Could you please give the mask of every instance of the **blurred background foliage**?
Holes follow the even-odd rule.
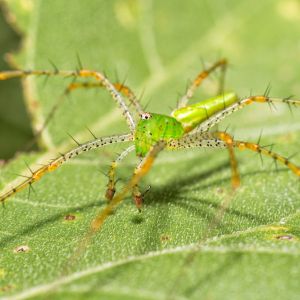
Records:
[[[104,205],[105,178],[100,173],[122,147],[116,147],[103,151],[86,154],[35,184],[37,192],[28,198],[28,191],[21,192],[10,201],[0,220],[1,247],[0,260],[1,294],[16,299],[34,298],[69,299],[93,298],[114,299],[295,299],[299,297],[300,255],[298,210],[300,205],[298,180],[283,167],[277,174],[266,162],[261,170],[259,158],[247,153],[238,154],[243,183],[218,227],[208,234],[207,228],[218,211],[218,205],[230,195],[230,173],[226,151],[186,151],[178,153],[163,153],[145,181],[153,186],[145,202],[143,213],[139,215],[130,201],[126,201],[108,221],[67,275],[62,273],[98,210],[99,204]],[[92,0],[88,1],[32,0],[2,0],[0,22],[1,68],[52,69],[51,61],[60,69],[78,69],[77,54],[85,68],[104,71],[112,81],[123,80],[139,95],[149,111],[169,114],[189,82],[202,68],[202,60],[206,66],[221,57],[228,58],[230,65],[226,82],[227,89],[235,91],[242,96],[264,92],[270,82],[272,96],[300,98],[300,4],[298,0],[226,1]],[[98,136],[128,131],[127,126],[107,93],[99,90],[77,91],[65,101],[35,146],[36,152],[20,153],[43,123],[49,112],[70,81],[65,79],[51,77],[47,81],[37,78],[0,82],[0,158],[12,160],[1,170],[0,188],[10,187],[19,174],[24,172],[24,159],[33,168],[73,146],[67,134],[72,134],[81,142],[91,139],[87,126]],[[299,150],[299,112],[282,105],[271,111],[269,107],[257,104],[233,115],[219,127],[228,128],[238,138],[256,141],[262,130],[262,144],[276,143],[276,150],[288,156]],[[196,94],[195,101],[215,94],[217,79],[216,74]],[[126,183],[136,162],[132,156],[120,169],[120,176]],[[191,264],[185,266],[185,257],[197,242],[208,235],[201,249],[197,249]],[[15,253],[19,245],[29,245],[29,253]],[[69,214],[75,216],[76,222],[66,222]]]
[[[188,83],[202,67],[201,61],[212,62],[221,57],[227,57],[232,65],[227,78],[227,89],[236,90],[242,96],[263,92],[270,82],[272,89],[272,94],[281,97],[300,94],[299,82],[297,76],[299,72],[299,6],[297,1],[267,1],[253,6],[250,2],[230,1],[189,1],[188,5],[184,3],[127,0],[108,3],[104,1],[91,1],[88,5],[93,12],[88,16],[84,15],[81,5],[75,1],[73,5],[26,0],[2,1],[1,27],[1,69],[8,68],[8,59],[13,67],[26,68],[52,68],[51,61],[59,68],[73,69],[78,67],[76,56],[80,56],[84,67],[105,71],[113,81],[117,75],[122,80],[127,79],[128,84],[139,94],[144,93],[144,104],[150,101],[149,110],[168,113]],[[43,88],[43,94],[37,109],[27,92],[23,93],[19,81],[0,82],[0,120],[1,124],[0,137],[1,144],[0,157],[9,158],[32,138],[31,127],[34,132],[40,125],[38,114],[46,115],[62,92],[66,84],[59,85],[55,94],[52,86]],[[81,110],[79,129],[83,124],[88,125],[100,115],[102,109],[98,105],[85,105],[86,118]],[[71,105],[67,104],[60,109],[64,124],[74,121],[74,115],[78,104],[75,100]],[[61,127],[61,121],[54,121],[59,129],[50,128],[51,139],[57,139],[61,142],[67,130],[65,126]],[[255,113],[259,128],[269,117],[262,108],[262,113]],[[208,82],[199,94],[212,93],[212,85]],[[58,144],[52,140],[50,145],[44,141],[47,148]],[[18,53],[18,56],[9,59],[8,53]],[[243,127],[244,123],[240,123],[234,127]],[[251,113],[251,122],[256,121]],[[108,100],[104,105],[109,106]]]
[[[0,159],[6,159],[12,157],[16,152],[24,146],[26,142],[33,138],[29,116],[25,108],[20,80],[11,80],[13,81],[1,82],[0,85],[0,91],[1,95],[0,106]],[[1,57],[0,62],[0,67],[2,71],[10,68],[10,67],[7,61],[7,54],[18,50],[21,43],[21,35],[16,32],[5,20],[3,7],[1,7],[0,22],[0,53]]]

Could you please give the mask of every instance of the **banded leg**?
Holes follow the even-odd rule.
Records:
[[[134,186],[137,186],[140,181],[150,170],[158,154],[163,150],[165,146],[165,142],[161,141],[154,146],[150,150],[136,169],[131,179],[123,188],[120,192],[113,197],[113,198],[106,206],[96,217],[92,222],[90,228],[88,232],[84,237],[76,250],[70,260],[71,265],[78,259],[85,250],[92,238],[95,233],[100,230],[105,221],[111,214],[114,210],[123,200],[126,196],[129,191],[133,189]]]
[[[133,175],[130,181],[123,188],[120,193],[116,194],[114,197],[102,211],[93,221],[91,225],[90,231],[85,240],[88,240],[90,236],[100,229],[104,222],[107,218],[113,211],[123,200],[129,191],[133,189],[140,181],[150,170],[158,154],[163,150],[166,145],[164,141],[160,141],[154,146],[151,149],[139,165],[135,170]]]
[[[230,105],[223,110],[209,117],[197,127],[192,131],[192,133],[199,132],[201,133],[206,132],[211,128],[217,124],[222,120],[231,114],[247,106],[248,105],[255,103],[266,103],[270,105],[275,105],[275,103],[283,103],[288,105],[289,107],[294,106],[300,106],[300,100],[291,99],[287,98],[283,99],[279,98],[275,98],[266,96],[252,96],[247,98],[237,101],[237,102]]]
[[[135,149],[135,148],[134,144],[126,149],[118,156],[116,160],[111,163],[111,165],[110,169],[108,173],[108,179],[109,179],[105,196],[108,201],[110,201],[112,200],[114,196],[116,191],[115,186],[116,182],[115,177],[115,172],[118,165],[127,155]]]
[[[237,160],[235,156],[234,149],[233,139],[230,135],[225,132],[217,132],[213,134],[215,136],[221,140],[226,143],[227,148],[229,152],[230,163],[231,167],[231,183],[233,190],[237,189],[240,185],[240,177],[238,169],[238,165]]]
[[[50,111],[46,117],[45,121],[35,134],[34,138],[30,142],[26,147],[26,149],[30,149],[33,144],[37,140],[49,123],[54,116],[56,112],[65,100],[66,96],[67,96],[74,90],[81,88],[103,88],[102,83],[96,82],[74,82],[69,84],[69,85],[53,106]],[[141,114],[143,111],[139,101],[131,89],[127,86],[121,83],[113,83],[114,87],[121,93],[128,98],[129,102],[134,106],[138,114]]]
[[[139,101],[133,91],[127,86],[122,83],[116,82],[117,83],[113,83],[113,86],[121,93],[128,98],[129,101],[131,105],[133,105],[135,109],[138,114],[142,114],[143,110],[139,102]],[[94,83],[96,82],[75,82],[70,84],[67,88],[64,94],[68,94],[72,91],[76,89],[83,88],[103,88],[103,84],[100,82]]]
[[[243,141],[234,140],[230,135],[224,132],[215,132],[214,135],[215,136],[226,143],[231,143],[233,147],[239,149],[239,150],[243,150],[247,149],[263,155],[271,157],[274,161],[279,162],[285,165],[298,176],[300,176],[300,167],[299,167],[292,163],[289,159],[284,157],[279,154],[265,148],[256,143],[254,143]]]
[[[207,132],[205,133],[199,133],[191,134],[186,136],[181,139],[175,140],[177,139],[170,140],[167,145],[167,149],[174,150],[182,148],[189,148],[194,147],[207,148],[205,147],[214,148],[227,148],[229,152],[230,162],[232,173],[232,177],[231,181],[233,190],[240,186],[240,178],[238,170],[237,161],[234,152],[232,141],[229,137],[226,139],[221,139],[217,136],[215,136],[211,133]]]
[[[86,70],[72,71],[64,71],[56,70],[52,71],[40,70],[16,70],[14,71],[6,71],[0,72],[0,80],[5,80],[13,78],[21,77],[25,77],[34,75],[39,76],[54,76],[87,78],[88,77],[94,78],[100,84],[109,92],[120,108],[129,126],[131,132],[133,132],[135,128],[135,124],[134,119],[129,110],[124,100],[118,91],[115,87],[102,73],[95,71]]]
[[[188,88],[185,95],[179,100],[178,107],[179,108],[185,107],[190,99],[192,98],[194,94],[197,89],[208,76],[214,71],[219,68],[221,68],[221,80],[219,88],[219,92],[223,92],[224,86],[225,73],[228,63],[226,59],[221,59],[214,64],[209,68],[206,69],[199,73]]]
[[[285,165],[294,173],[298,176],[300,176],[300,167],[289,161],[289,159],[284,157],[279,154],[265,148],[256,143],[234,140],[232,136],[225,132],[215,132],[211,133],[209,132],[201,133],[199,132],[197,133],[190,134],[181,139],[171,139],[167,144],[166,148],[170,150],[176,150],[182,148],[190,148],[197,147],[204,148],[202,147],[217,148],[228,148],[228,144],[232,144],[232,148],[236,148],[240,150],[244,150],[247,149],[263,155],[268,156],[281,163]],[[235,176],[233,172],[233,177]],[[231,180],[234,181],[234,179]]]
[[[39,180],[47,173],[56,169],[69,160],[79,155],[84,152],[87,152],[93,149],[102,147],[116,143],[128,142],[133,140],[133,136],[130,134],[125,134],[125,135],[105,137],[93,140],[90,141],[81,145],[54,159],[49,163],[43,166],[35,171],[28,177],[23,181],[12,188],[5,192],[0,195],[0,202],[4,203],[5,200],[9,197],[29,186],[30,186],[34,183]]]

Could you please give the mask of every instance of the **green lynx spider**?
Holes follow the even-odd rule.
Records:
[[[118,156],[116,160],[112,162],[108,175],[108,183],[105,197],[110,201],[93,222],[91,228],[92,232],[97,231],[111,212],[124,198],[128,192],[132,191],[133,198],[138,209],[140,209],[143,201],[143,195],[138,188],[138,184],[141,179],[150,169],[158,153],[164,149],[171,150],[196,147],[225,148],[229,150],[232,173],[232,185],[234,189],[240,185],[240,178],[234,153],[234,148],[241,150],[247,149],[268,156],[285,165],[298,176],[300,176],[300,168],[284,157],[255,143],[236,140],[228,133],[220,131],[209,131],[213,126],[232,113],[254,102],[273,104],[278,101],[291,105],[300,105],[300,100],[272,98],[266,94],[241,99],[233,92],[220,93],[218,96],[204,100],[192,105],[188,105],[188,101],[192,98],[196,90],[210,73],[220,68],[223,76],[227,65],[227,59],[221,59],[209,68],[199,73],[188,88],[186,93],[180,100],[177,107],[170,116],[154,113],[144,112],[133,92],[126,85],[119,83],[111,83],[102,73],[87,70],[71,71],[59,71],[17,70],[0,72],[0,80],[35,75],[89,78],[95,79],[97,82],[71,83],[65,91],[69,92],[76,88],[95,87],[101,87],[106,89],[119,106],[131,132],[127,134],[96,138],[81,145],[54,159],[49,163],[34,171],[32,175],[19,184],[0,195],[0,200],[3,204],[6,199],[37,181],[47,173],[56,169],[69,160],[84,152],[116,143],[133,142],[133,145],[129,147]],[[119,193],[115,195],[115,172],[117,165],[133,150],[141,160],[135,169],[132,178]],[[139,120],[135,121],[132,114],[123,98],[122,94],[126,97],[140,116]]]

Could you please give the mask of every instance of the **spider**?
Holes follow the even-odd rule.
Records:
[[[105,88],[110,94],[119,107],[128,125],[130,132],[125,134],[96,138],[78,146],[54,159],[49,163],[32,172],[32,175],[19,184],[0,195],[0,200],[3,204],[9,197],[38,181],[47,173],[56,169],[66,162],[84,152],[116,143],[132,142],[133,144],[123,151],[111,164],[108,174],[108,182],[105,196],[108,202],[105,208],[92,222],[91,231],[94,232],[99,229],[105,220],[131,190],[136,207],[140,210],[142,206],[144,194],[139,190],[139,183],[141,179],[150,170],[157,155],[163,150],[175,150],[185,148],[226,148],[229,154],[232,173],[231,184],[234,190],[240,185],[240,177],[235,156],[234,149],[243,150],[247,149],[269,157],[285,165],[298,176],[300,176],[300,168],[294,164],[288,159],[258,144],[245,141],[236,140],[226,131],[211,130],[212,127],[231,114],[253,103],[266,103],[272,106],[276,101],[296,106],[300,105],[300,100],[285,99],[269,97],[268,94],[253,96],[241,99],[234,92],[223,92],[224,76],[228,63],[226,59],[221,59],[208,68],[199,73],[189,86],[185,94],[180,100],[176,109],[169,115],[145,112],[134,94],[126,85],[119,83],[111,83],[102,73],[83,69],[76,71],[61,71],[17,70],[0,72],[0,81],[18,77],[25,77],[33,75],[40,76],[58,76],[80,78],[94,78],[97,82],[87,82],[83,83],[75,82],[71,83],[66,90],[66,93],[78,88],[95,87]],[[219,95],[190,105],[188,103],[202,83],[209,75],[219,68],[222,73]],[[126,184],[120,192],[116,194],[116,185],[115,174],[118,165],[131,151],[135,151],[136,155],[140,160],[134,171],[130,181]],[[122,95],[126,97],[139,115],[139,119],[135,120]]]

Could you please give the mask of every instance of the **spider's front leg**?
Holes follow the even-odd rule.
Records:
[[[128,193],[130,191],[136,186],[137,186],[141,179],[148,173],[152,166],[157,155],[165,148],[166,144],[164,141],[159,141],[154,145],[140,163],[136,169],[131,179],[123,188],[120,192],[116,194],[106,206],[96,217],[92,222],[90,228],[88,232],[82,240],[77,249],[75,253],[77,255],[71,259],[78,257],[85,249],[90,242],[91,238],[96,232],[100,230],[105,221],[111,214],[117,206],[121,203]]]
[[[0,71],[0,80],[7,80],[13,78],[17,78],[31,76],[56,76],[78,78],[93,78],[97,81],[99,85],[107,90],[118,105],[122,112],[122,113],[126,120],[131,132],[133,132],[135,128],[135,122],[133,117],[129,110],[127,105],[117,89],[119,89],[128,94],[132,95],[131,91],[127,87],[117,83],[115,87],[103,74],[96,71],[86,70],[82,70],[76,71],[72,71],[56,70],[52,71],[42,70],[20,70],[4,71]],[[135,104],[139,105],[137,102]]]
[[[144,111],[143,110],[139,101],[137,97],[131,89],[123,83],[119,82],[114,82],[116,83],[112,83],[112,84],[118,92],[122,93],[128,100],[130,104],[134,107],[135,111],[140,114]],[[64,95],[68,95],[69,94],[73,91],[77,89],[83,89],[98,88],[102,88],[105,86],[100,82],[73,82],[69,84],[64,93]]]
[[[141,212],[142,207],[143,203],[144,197],[149,190],[150,190],[150,185],[145,191],[141,192],[138,185],[139,184],[137,184],[133,186],[132,191],[132,197],[135,204],[139,212]],[[140,165],[140,163],[137,168],[135,170],[134,174],[135,174],[139,171]]]
[[[38,137],[46,127],[55,114],[58,109],[66,99],[66,96],[68,96],[74,91],[78,89],[104,88],[104,85],[100,82],[90,82],[86,81],[88,82],[71,82],[66,88],[55,104],[52,107],[40,129],[36,132],[36,137]],[[116,82],[117,83],[112,83],[112,84],[118,92],[122,93],[124,96],[128,98],[129,102],[129,103],[133,105],[137,113],[141,113],[142,112],[142,108],[140,103],[133,91],[127,86],[122,83]]]
[[[158,154],[165,148],[166,144],[164,141],[160,141],[155,144],[143,159],[136,169],[131,179],[123,188],[120,192],[116,194],[113,198],[102,211],[93,221],[91,225],[91,229],[87,236],[89,236],[99,230],[107,218],[112,212],[123,200],[129,191],[131,191],[150,170]]]
[[[123,134],[125,135],[112,136],[104,137],[92,140],[86,143],[82,144],[75,148],[63,154],[52,160],[48,163],[42,166],[36,170],[32,172],[31,176],[26,176],[25,175],[26,179],[18,183],[14,184],[14,186],[0,194],[0,203],[5,203],[6,199],[21,191],[27,187],[31,187],[32,184],[38,181],[46,174],[57,169],[63,164],[75,157],[90,150],[118,143],[128,142],[133,140],[132,134]]]
[[[131,152],[135,150],[135,146],[133,145],[126,149],[118,156],[116,160],[112,162],[109,171],[107,175],[108,179],[107,190],[106,188],[105,196],[106,198],[109,202],[113,199],[116,192],[116,183],[117,181],[115,177],[116,173],[116,169],[121,161]],[[132,196],[135,204],[138,210],[141,211],[144,196],[148,192],[150,188],[147,189],[143,192],[141,192],[137,184],[132,187]],[[141,167],[142,161],[136,168],[134,172],[134,175],[138,173]]]

